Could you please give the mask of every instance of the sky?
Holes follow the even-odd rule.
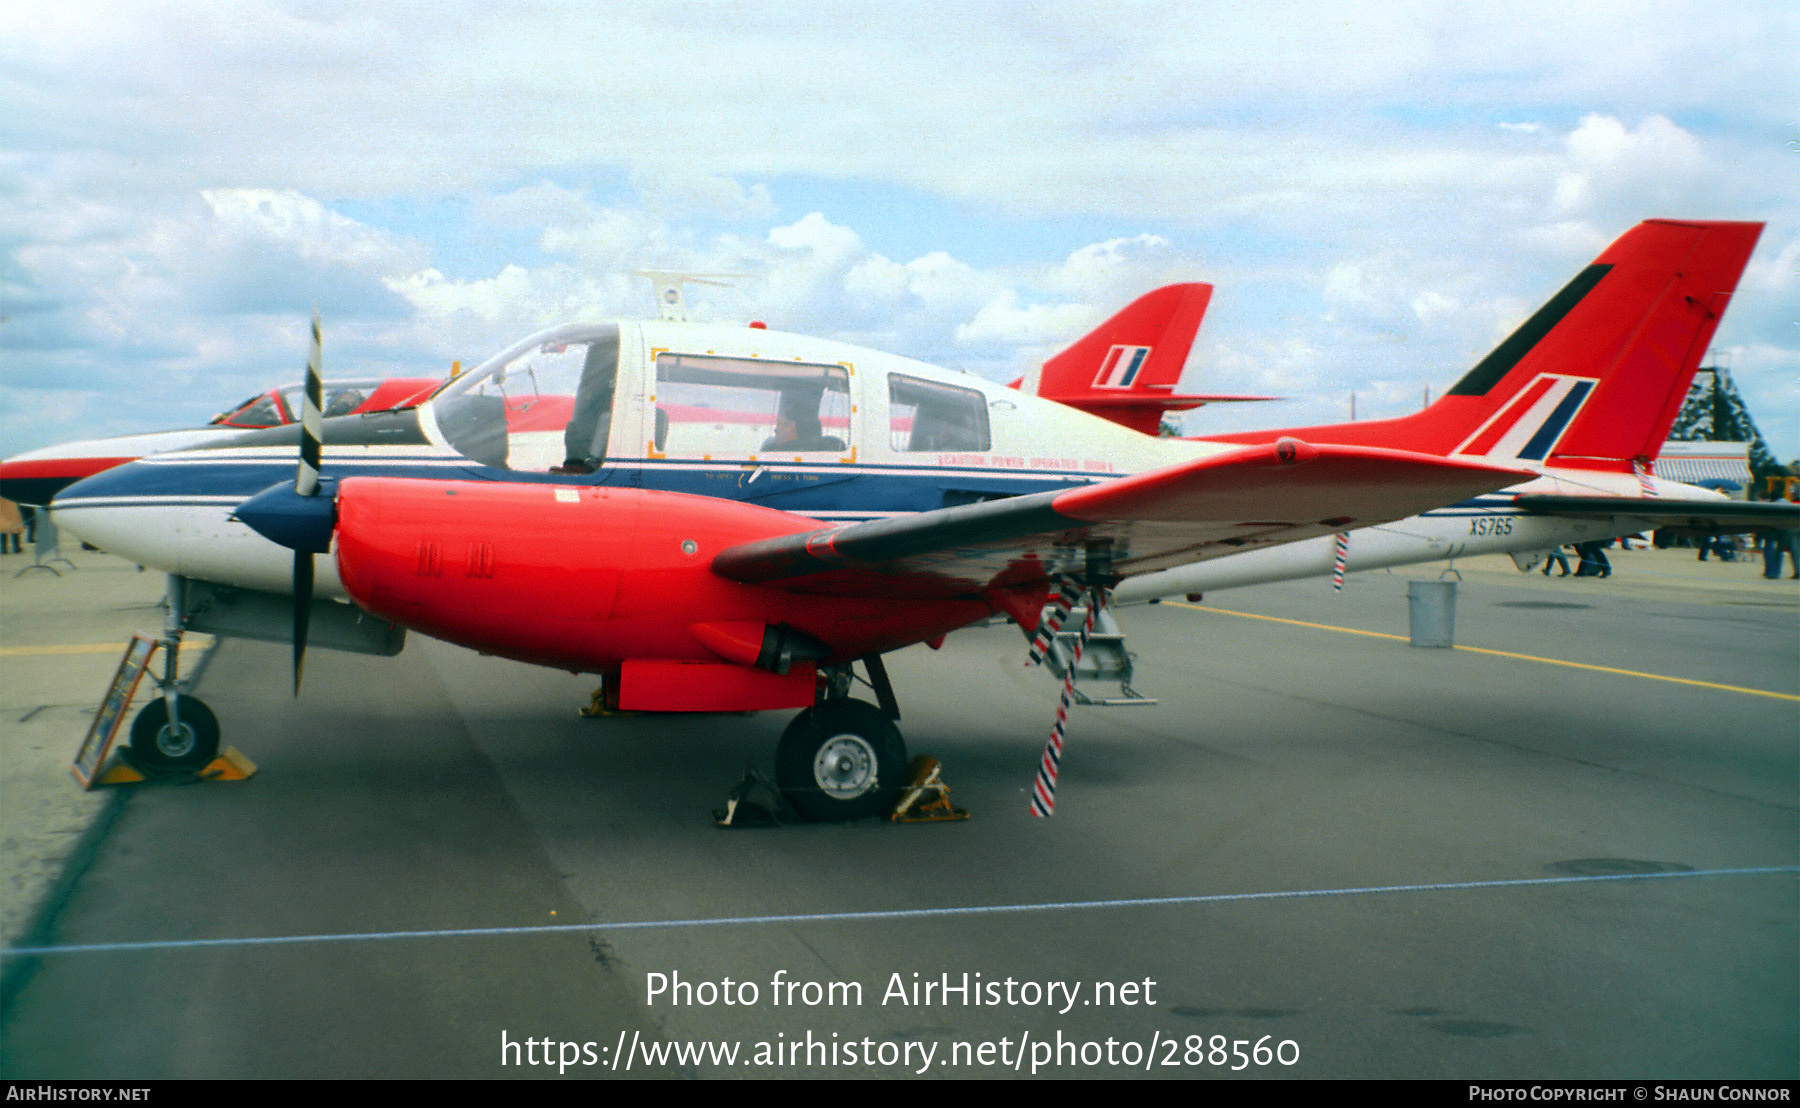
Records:
[[[728,287],[690,287],[693,316],[834,337],[1007,381],[1029,370],[1141,293],[1176,280],[1217,286],[1183,381],[1184,390],[1281,395],[1282,403],[1211,406],[1186,418],[1188,433],[1344,420],[1405,414],[1448,386],[1615,238],[1646,217],[1745,219],[1768,223],[1714,344],[1779,459],[1800,457],[1800,5],[1771,2],[999,3],[674,3],[118,2],[10,0],[0,23],[0,456],[68,440],[199,424],[254,392],[300,378],[313,305],[324,319],[326,376],[441,375],[554,322],[655,316],[647,268],[734,274]]]

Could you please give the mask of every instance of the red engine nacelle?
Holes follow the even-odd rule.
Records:
[[[988,603],[968,598],[929,600],[808,595],[732,581],[711,571],[712,558],[730,545],[823,527],[817,520],[743,503],[669,492],[566,485],[427,481],[353,476],[339,487],[336,555],[339,575],[351,596],[366,610],[423,633],[488,653],[539,664],[619,676],[621,707],[660,710],[741,710],[806,706],[812,703],[814,668],[925,641],[992,613]]]

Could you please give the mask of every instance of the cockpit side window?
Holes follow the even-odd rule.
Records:
[[[851,439],[849,373],[843,366],[664,352],[657,355],[657,431],[661,450],[668,455],[703,458],[848,452]]]
[[[322,411],[322,418],[334,418],[351,414],[367,400],[367,396],[361,388],[353,386],[345,386],[327,395]]]
[[[614,331],[590,343],[584,357],[571,417],[564,431],[564,462],[560,469],[565,472],[591,472],[602,464],[606,456],[616,389],[619,355],[619,335]]]
[[[619,364],[620,338],[616,325],[569,329],[549,339],[541,338],[476,376],[453,385],[433,401],[437,428],[457,451],[483,464],[520,471],[590,473],[602,466],[608,451]]]
[[[273,394],[265,394],[245,402],[236,409],[216,418],[213,422],[221,425],[245,428],[262,428],[278,426],[285,422],[278,408]]]
[[[992,448],[986,398],[980,391],[893,373],[889,375],[890,401],[890,446],[897,452],[987,451]]]

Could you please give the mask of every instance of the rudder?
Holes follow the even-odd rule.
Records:
[[[1034,390],[1039,396],[1097,415],[1146,434],[1157,434],[1164,413],[1191,409],[1209,402],[1265,400],[1269,397],[1174,393],[1214,288],[1202,282],[1164,286],[1140,297],[1042,366]]]
[[[1695,371],[1761,231],[1761,223],[1650,220],[1625,233],[1427,409],[1410,417],[1285,431],[1308,441],[1383,446],[1477,459],[1496,464],[1525,464],[1630,471],[1634,462],[1653,458],[1682,404]],[[1264,436],[1255,434],[1206,436],[1219,441],[1255,442]]]

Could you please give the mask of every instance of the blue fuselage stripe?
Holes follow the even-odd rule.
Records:
[[[1067,473],[994,473],[923,466],[783,463],[652,461],[610,461],[594,474],[579,477],[502,470],[452,458],[357,459],[326,456],[325,475],[338,481],[353,476],[633,487],[756,503],[804,515],[852,518],[916,513],[961,504],[1089,484],[1092,477]],[[55,502],[59,509],[133,504],[235,504],[271,486],[294,480],[292,458],[221,458],[133,463],[98,474],[68,488]]]

